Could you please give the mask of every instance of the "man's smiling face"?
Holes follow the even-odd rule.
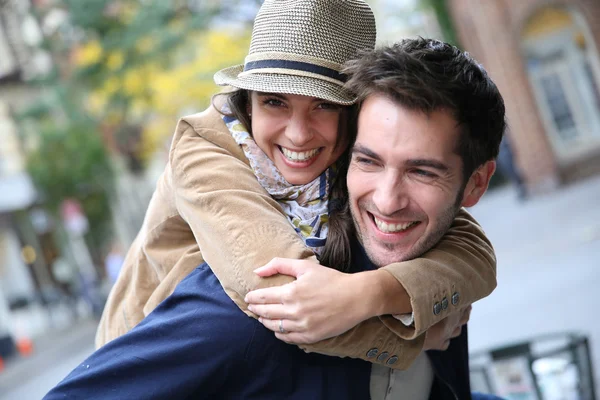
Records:
[[[359,118],[357,139],[352,151],[352,156],[347,178],[351,210],[358,235],[370,259],[380,267],[395,262],[408,260],[419,256],[434,246],[450,227],[461,205],[464,189],[461,158],[456,152],[459,135],[459,129],[455,120],[449,112],[441,110],[426,114],[408,109],[381,95],[374,94],[368,97],[362,105]]]

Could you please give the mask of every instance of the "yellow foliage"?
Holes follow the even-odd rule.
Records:
[[[154,38],[150,37],[144,37],[137,42],[136,45],[137,50],[141,53],[146,53],[152,50],[156,44],[156,40]]]
[[[103,50],[100,42],[96,40],[92,40],[83,45],[76,51],[75,58],[75,62],[77,66],[82,67],[86,67],[98,63],[101,59],[103,54]]]
[[[106,62],[106,64],[109,70],[114,71],[118,70],[119,69],[123,66],[124,60],[124,55],[122,51],[112,51],[108,56]]]
[[[133,2],[120,2],[119,5],[119,14],[118,14],[120,18],[123,23],[127,24],[131,23],[134,19],[139,13],[139,6]]]
[[[87,100],[87,107],[91,113],[97,115],[101,114],[106,107],[108,99],[105,93],[99,92],[101,91],[97,91],[90,94]]]
[[[147,82],[150,96],[149,107],[153,117],[152,122],[146,125],[143,130],[144,150],[145,156],[149,156],[172,134],[178,118],[184,114],[203,110],[209,104],[211,96],[219,90],[213,81],[212,77],[217,70],[233,65],[242,63],[249,47],[249,35],[242,35],[220,31],[211,31],[191,36],[181,50],[184,54],[187,61],[169,70],[160,71]],[[193,57],[188,57],[192,51]]]
[[[108,98],[112,96],[118,92],[121,87],[121,82],[118,78],[113,76],[113,77],[108,78],[103,86],[100,91],[102,93]]]
[[[139,71],[134,69],[126,72],[124,76],[123,83],[123,90],[126,95],[132,97],[143,95],[145,88],[146,83],[143,78],[143,74]]]
[[[211,96],[220,89],[213,83],[213,75],[217,70],[233,65],[242,63],[249,47],[249,34],[237,32],[209,31],[189,35],[173,59],[180,62],[166,71],[157,61],[126,70],[124,74],[120,74],[107,79],[102,87],[94,92],[88,100],[89,111],[102,116],[102,108],[108,106],[111,96],[120,93],[130,98],[132,115],[137,121],[143,124],[143,157],[150,157],[157,149],[162,147],[172,134],[178,118],[185,114],[202,111],[209,103]],[[138,50],[151,51],[156,41],[149,36],[137,42]],[[122,56],[116,51],[108,57],[107,62],[110,69],[117,70]]]

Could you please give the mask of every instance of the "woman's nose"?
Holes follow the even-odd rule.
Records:
[[[301,147],[311,141],[314,136],[308,120],[302,116],[297,116],[292,119],[286,129],[286,136],[294,146]]]

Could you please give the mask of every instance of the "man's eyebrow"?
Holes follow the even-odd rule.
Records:
[[[407,161],[407,165],[413,167],[428,167],[436,169],[445,172],[449,170],[449,167],[443,163],[439,161],[430,159],[412,159]]]
[[[351,153],[354,154],[359,153],[363,155],[376,160],[380,160],[380,156],[376,153],[368,148],[360,144],[355,144],[352,148]]]

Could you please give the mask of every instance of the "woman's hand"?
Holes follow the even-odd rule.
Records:
[[[282,286],[255,290],[247,294],[245,300],[249,305],[249,310],[260,316],[259,321],[266,327],[275,332],[276,337],[285,342],[299,344],[314,343],[343,333],[370,316],[369,304],[364,299],[364,286],[369,283],[359,278],[359,274],[346,274],[310,261],[276,258],[254,272],[265,278],[278,273],[297,277],[296,281]]]

